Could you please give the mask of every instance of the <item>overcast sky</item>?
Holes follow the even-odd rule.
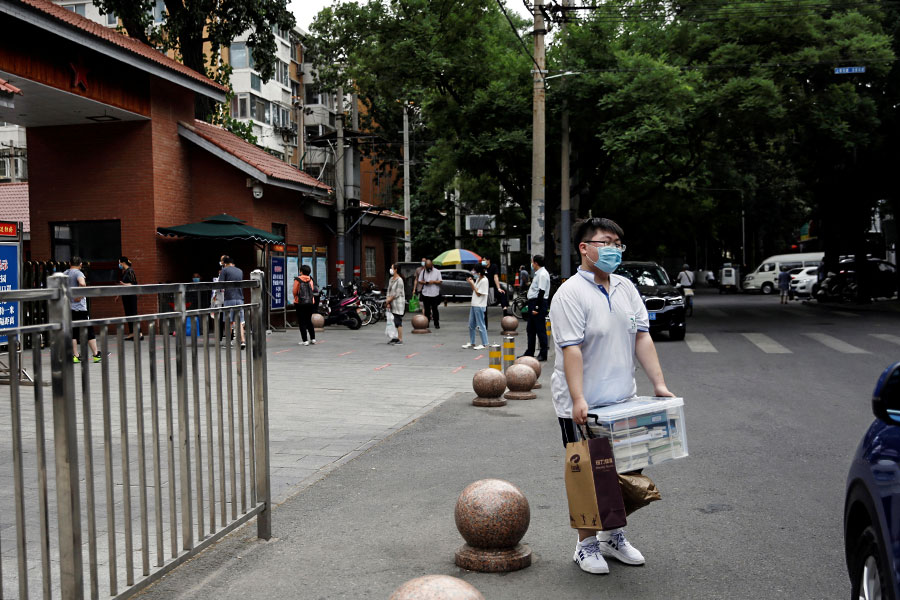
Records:
[[[289,0],[289,7],[295,16],[297,23],[301,29],[308,31],[315,15],[325,6],[332,4],[332,0]],[[512,0],[508,4],[513,9],[522,16],[528,17],[530,16],[523,3]]]

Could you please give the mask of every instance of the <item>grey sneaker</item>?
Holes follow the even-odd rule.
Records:
[[[601,553],[600,544],[595,536],[590,537],[577,543],[573,559],[580,568],[586,572],[594,574],[605,574],[609,573],[609,568],[607,563]]]
[[[633,546],[628,542],[624,535],[624,529],[617,529],[598,533],[598,539],[600,546],[600,551],[604,556],[614,558],[625,564],[632,565],[644,565],[645,559],[641,553]]]

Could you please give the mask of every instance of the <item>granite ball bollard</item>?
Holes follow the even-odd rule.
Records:
[[[534,370],[530,367],[524,364],[514,364],[506,369],[507,387],[511,390],[503,396],[509,400],[527,400],[536,398],[536,394],[531,391],[536,381],[536,375]]]
[[[402,585],[390,596],[390,600],[484,600],[484,596],[472,585],[458,578],[445,575],[428,575],[408,581]]]
[[[417,314],[412,317],[413,334],[421,334],[432,333],[428,328],[429,321],[427,317],[422,314]]]
[[[325,324],[325,320],[324,316],[318,313],[313,313],[311,316],[311,322],[313,326],[315,331],[323,331]]]
[[[532,389],[541,389],[542,385],[538,380],[542,371],[540,362],[535,357],[529,356],[524,356],[517,358],[514,362],[514,364],[522,364],[531,368],[535,371],[536,381],[532,387]]]
[[[532,552],[528,546],[520,543],[530,524],[530,507],[524,495],[515,485],[501,479],[484,479],[475,482],[466,487],[459,496],[455,510],[456,527],[467,543],[456,551],[455,560],[458,567],[481,572],[509,572],[531,566]]]
[[[506,376],[499,370],[492,368],[486,368],[476,372],[473,378],[473,388],[477,396],[472,402],[473,406],[486,407],[493,407],[504,406],[508,403],[502,396],[506,389]]]
[[[504,316],[501,320],[501,326],[503,330],[501,335],[509,335],[514,336],[518,335],[517,329],[519,321],[516,317],[512,316]]]

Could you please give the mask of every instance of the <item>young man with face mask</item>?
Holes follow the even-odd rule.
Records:
[[[560,424],[564,444],[578,440],[577,425],[586,423],[590,409],[622,402],[636,395],[634,358],[638,360],[653,386],[653,395],[664,397],[674,396],[666,386],[653,341],[650,336],[648,314],[638,291],[627,278],[613,274],[622,260],[624,233],[617,223],[605,218],[593,218],[577,222],[573,236],[581,256],[581,264],[576,274],[563,283],[555,295],[550,315],[556,352],[556,363],[551,379],[551,393]],[[578,529],[579,538],[573,559],[585,572],[602,574],[610,572],[604,557],[611,557],[630,565],[644,565],[644,556],[625,539],[623,529],[600,531]]]

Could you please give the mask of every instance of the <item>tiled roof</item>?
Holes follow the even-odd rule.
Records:
[[[284,162],[271,154],[222,128],[199,120],[195,120],[190,125],[181,121],[181,125],[243,162],[262,172],[267,176],[279,180],[296,183],[329,192],[331,188],[326,184],[306,173]]]
[[[16,94],[23,95],[20,89],[10,84],[4,79],[0,78],[0,91],[6,92],[12,94]]]
[[[227,87],[215,82],[138,40],[119,33],[113,29],[106,27],[55,4],[49,0],[17,0],[22,4],[30,7],[64,23],[153,62],[198,81],[212,88],[228,92]]]
[[[406,220],[406,217],[400,214],[390,210],[384,210],[379,212],[380,215],[385,217],[403,220]],[[362,208],[377,208],[376,206],[362,201],[358,202]]]
[[[24,232],[30,232],[29,207],[29,191],[27,182],[17,182],[15,183],[0,183],[0,220],[9,221],[22,221]]]

